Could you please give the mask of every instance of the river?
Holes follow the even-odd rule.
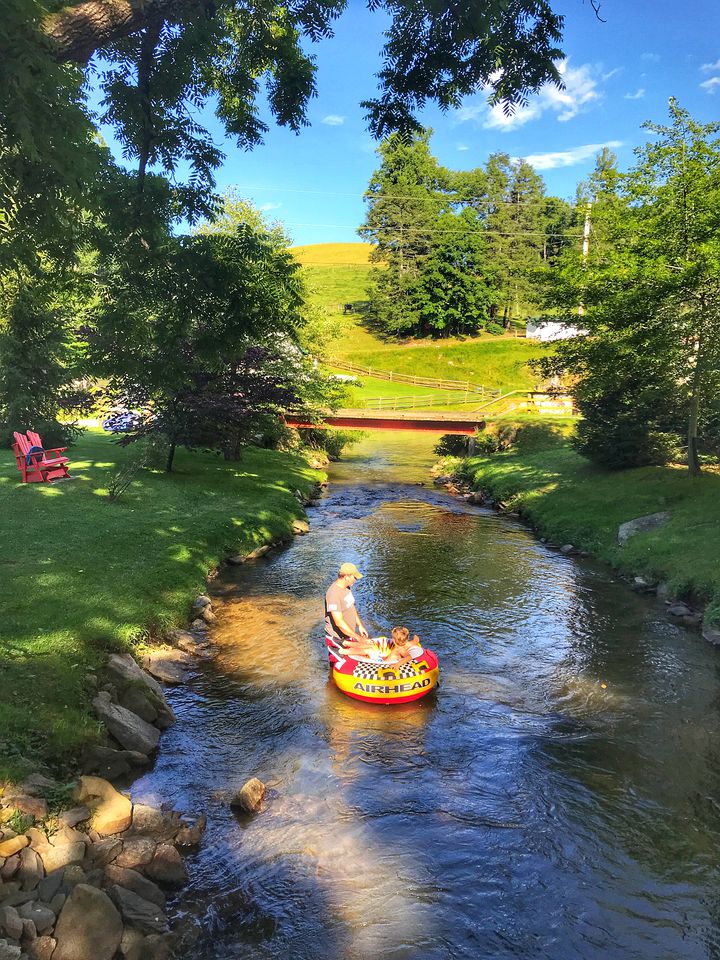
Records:
[[[179,720],[165,735],[156,767],[133,786],[133,800],[208,813],[208,829],[202,849],[189,860],[190,885],[173,907],[183,939],[180,955],[195,960],[286,957],[292,960],[447,960],[451,958],[603,958],[689,960],[720,957],[720,771],[718,651],[695,634],[667,622],[661,603],[634,594],[605,568],[549,550],[519,523],[451,498],[428,483],[433,439],[398,433],[370,435],[330,469],[330,492],[309,511],[312,534],[253,564],[229,569],[212,585],[219,622],[213,631],[214,655],[194,672],[187,685],[168,694]],[[379,632],[404,623],[440,656],[441,684],[436,694],[404,707],[369,706],[346,698],[329,681],[321,624],[323,592],[343,560],[354,561],[365,576],[353,589],[367,624]],[[269,785],[263,810],[253,818],[233,816],[227,798],[253,775]]]

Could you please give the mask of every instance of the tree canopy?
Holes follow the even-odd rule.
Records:
[[[500,333],[515,318],[526,317],[538,303],[537,274],[551,265],[569,240],[566,233],[573,220],[571,206],[561,199],[545,196],[545,182],[527,163],[504,154],[492,154],[484,168],[458,172],[441,166],[430,151],[431,130],[422,130],[407,140],[396,133],[378,147],[381,165],[373,175],[365,195],[368,210],[359,234],[374,243],[371,259],[378,265],[372,275],[369,316],[382,332],[392,335],[429,336],[469,335],[489,328]]]
[[[720,372],[720,123],[699,124],[674,100],[669,101],[669,124],[644,124],[654,138],[637,151],[637,163],[625,174],[618,172],[614,157],[606,152],[599,157],[596,171],[579,196],[592,207],[589,251],[584,255],[577,246],[569,249],[549,277],[552,304],[570,311],[581,305],[588,336],[565,341],[545,369],[569,370],[580,379],[575,389],[584,421],[581,431],[581,449],[601,463],[618,467],[666,460],[669,452],[656,435],[669,431],[685,431],[689,471],[694,474],[700,470],[699,451],[703,433],[716,430]]]

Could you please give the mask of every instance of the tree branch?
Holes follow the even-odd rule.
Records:
[[[179,11],[214,13],[213,0],[84,0],[72,4],[49,16],[43,21],[43,31],[54,45],[56,59],[60,62],[87,63],[97,49],[146,27],[155,27],[165,19],[173,19]]]
[[[600,4],[599,0],[590,0],[591,6],[595,14],[598,21],[604,23],[608,22],[600,16]]]

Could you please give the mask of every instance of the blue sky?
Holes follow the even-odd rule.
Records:
[[[601,0],[602,24],[595,16],[589,0],[557,0],[552,6],[565,16],[564,62],[562,68],[567,89],[545,88],[511,118],[505,118],[499,108],[491,110],[482,94],[469,98],[459,110],[443,114],[435,107],[428,108],[419,119],[434,130],[431,148],[441,163],[455,169],[470,169],[484,164],[490,154],[499,151],[528,159],[544,177],[549,193],[571,199],[577,182],[592,169],[596,152],[607,144],[617,153],[623,169],[633,162],[633,148],[651,138],[640,126],[646,120],[666,122],[668,97],[673,96],[703,123],[720,116],[720,4],[715,0]],[[362,0],[350,0],[348,12],[336,23],[336,38],[308,46],[318,59],[318,96],[309,109],[310,126],[297,135],[272,125],[264,144],[247,153],[224,138],[219,124],[211,119],[209,128],[228,156],[218,174],[219,189],[233,185],[272,218],[283,221],[296,244],[357,241],[356,227],[364,220],[362,194],[378,162],[374,142],[367,132],[360,101],[373,96],[382,40],[383,16],[368,13]]]

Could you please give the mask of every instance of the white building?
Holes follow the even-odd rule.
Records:
[[[528,320],[526,324],[526,338],[535,339],[542,342],[548,342],[575,337],[580,335],[584,335],[588,332],[576,326],[554,320],[537,319],[533,320]]]

